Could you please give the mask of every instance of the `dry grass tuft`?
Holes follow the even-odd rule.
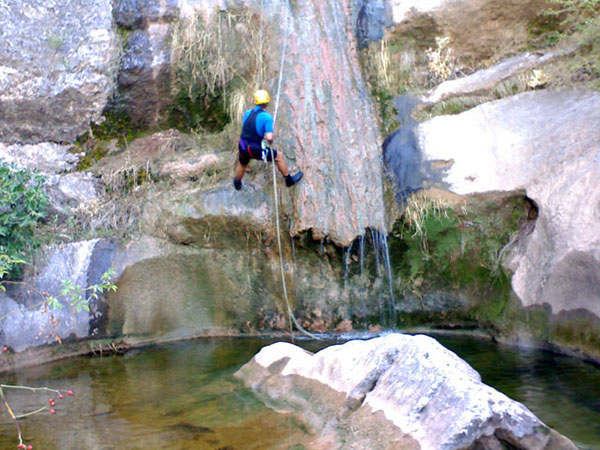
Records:
[[[378,92],[384,92],[394,95],[407,91],[411,88],[418,87],[421,83],[416,75],[420,71],[415,68],[423,65],[423,61],[419,60],[417,56],[417,50],[409,46],[406,48],[399,50],[393,47],[388,36],[384,36],[380,41],[370,43],[363,53],[364,61],[363,66],[366,68],[367,76]]]
[[[172,87],[177,92],[185,90],[190,98],[195,98],[199,92],[207,96],[221,95],[232,122],[240,123],[245,103],[251,96],[252,92],[264,83],[268,75],[270,62],[269,55],[273,54],[273,40],[267,37],[278,35],[273,28],[273,24],[267,22],[257,14],[247,9],[228,8],[226,11],[213,14],[209,24],[199,12],[178,23],[173,36],[172,52],[173,70]]]

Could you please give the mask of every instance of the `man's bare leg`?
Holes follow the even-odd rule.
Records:
[[[245,165],[245,166],[238,162],[235,169],[235,178],[239,180],[240,180],[243,178],[247,165]]]
[[[283,176],[286,177],[290,174],[289,173],[285,159],[282,154],[281,152],[278,152],[276,158],[275,156],[275,161],[278,169]]]
[[[280,172],[284,177],[286,181],[286,186],[290,187],[300,181],[303,175],[302,171],[297,172],[294,176],[290,174],[284,157],[282,153],[278,152],[276,158],[275,156],[275,161],[278,168]]]
[[[241,181],[244,175],[247,165],[243,165],[238,161],[237,165],[235,169],[235,175],[233,180],[234,188],[239,191],[242,187],[242,185]]]

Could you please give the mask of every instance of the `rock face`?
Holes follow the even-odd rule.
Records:
[[[76,1],[68,2],[35,0],[4,2],[0,8],[0,37],[3,43],[0,49],[0,140],[7,143],[71,142],[88,129],[90,121],[98,121],[107,99],[112,90],[118,65],[119,47],[113,28],[111,0]]]
[[[219,232],[224,228],[230,228],[234,231],[263,232],[267,231],[271,226],[272,211],[271,200],[265,192],[248,185],[240,192],[234,191],[229,183],[207,190],[169,192],[156,196],[145,207],[142,220],[146,234],[168,239],[174,242],[187,244],[204,240],[203,229],[213,227]]]
[[[137,2],[122,2],[116,12],[117,23],[126,28],[132,30],[128,35],[125,45],[126,50],[123,56],[121,71],[118,80],[119,89],[121,97],[120,101],[125,107],[131,119],[137,124],[150,127],[155,127],[160,124],[165,107],[172,102],[169,83],[171,74],[170,67],[170,35],[173,31],[170,22],[177,18],[179,11],[176,5],[170,5],[162,10],[157,3],[151,7],[146,8],[146,4],[140,4],[138,8],[129,9],[125,7]]]
[[[68,299],[61,295],[62,281],[71,280],[72,284],[84,290],[89,285],[98,283],[103,272],[110,267],[93,255],[99,239],[64,245],[59,248],[48,249],[41,265],[39,274],[32,278],[26,279],[25,284],[18,289],[13,289],[6,294],[0,292],[0,316],[8,315],[0,324],[0,338],[5,344],[17,351],[32,347],[54,342],[58,339],[64,339],[70,336],[84,338],[95,333],[91,325],[98,308],[92,301],[92,312],[78,311],[69,305]],[[63,305],[62,309],[45,310],[42,305],[44,291],[57,298]]]
[[[386,149],[386,158],[393,159],[392,152],[417,169],[421,183],[410,188],[438,186],[459,194],[469,194],[498,191],[523,191],[540,209],[535,228],[513,252],[509,265],[514,272],[512,280],[514,290],[526,306],[546,303],[551,305],[554,313],[584,309],[600,317],[600,291],[598,287],[598,270],[600,266],[600,191],[597,181],[600,175],[600,94],[592,91],[565,90],[556,92],[532,92],[485,104],[458,115],[437,117],[391,139]],[[404,133],[413,133],[409,140]]]
[[[385,231],[382,182],[381,140],[378,132],[374,110],[360,71],[354,25],[356,19],[350,1],[305,1],[297,4],[286,31],[283,21],[283,32],[289,41],[283,75],[280,110],[278,116],[279,140],[281,147],[305,173],[304,181],[297,186],[294,201],[295,211],[291,233],[311,229],[316,238],[327,236],[340,245],[349,245],[355,237],[364,234],[366,227]],[[333,28],[320,24],[336,24]]]
[[[278,343],[265,347],[235,374],[269,405],[278,410],[295,412],[309,423],[314,431],[329,438],[330,448],[362,448],[443,450],[460,449],[498,449],[503,448],[568,450],[576,448],[568,439],[548,428],[524,406],[481,382],[479,374],[461,359],[429,337],[394,334],[366,341],[351,341],[345,344],[332,346],[314,354],[288,343]]]
[[[382,182],[381,143],[374,108],[360,70],[355,32],[357,12],[351,1],[301,1],[293,8],[281,1],[265,4],[262,13],[265,31],[274,29],[277,37],[265,37],[265,48],[273,49],[269,56],[270,66],[276,68],[263,83],[273,96],[273,114],[281,60],[283,64],[282,79],[276,126],[276,147],[283,151],[291,165],[305,171],[304,181],[294,189],[291,234],[311,229],[316,239],[327,237],[340,245],[347,246],[368,228],[385,231]],[[158,14],[153,8],[133,7],[131,2],[125,2],[117,9],[117,21],[134,30],[129,36],[123,67],[119,80],[122,99],[135,120],[152,124],[158,121],[165,105],[164,89],[169,71],[169,45],[168,34],[175,14],[171,5],[160,10],[165,14]],[[179,5],[181,19],[192,10],[200,11],[208,18],[218,9],[239,8],[239,3],[215,2],[184,2]],[[259,15],[259,2],[245,1],[242,5]],[[284,43],[286,52],[282,60]],[[336,24],[325,27],[320,24]]]

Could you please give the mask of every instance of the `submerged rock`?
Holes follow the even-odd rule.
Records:
[[[430,450],[515,448],[522,449],[576,449],[568,439],[549,428],[524,406],[483,383],[478,373],[464,361],[430,337],[394,334],[366,341],[354,341],[329,347],[314,355],[294,345],[281,342],[265,347],[236,374],[274,409],[295,412],[306,420],[316,433],[330,437],[330,448],[417,449]]]

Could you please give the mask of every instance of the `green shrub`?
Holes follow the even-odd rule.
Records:
[[[26,261],[28,251],[36,246],[35,230],[39,223],[46,215],[46,211],[50,201],[42,188],[44,178],[36,171],[18,168],[13,164],[8,164],[0,159],[0,280],[6,278],[14,278],[20,274],[20,265]]]

